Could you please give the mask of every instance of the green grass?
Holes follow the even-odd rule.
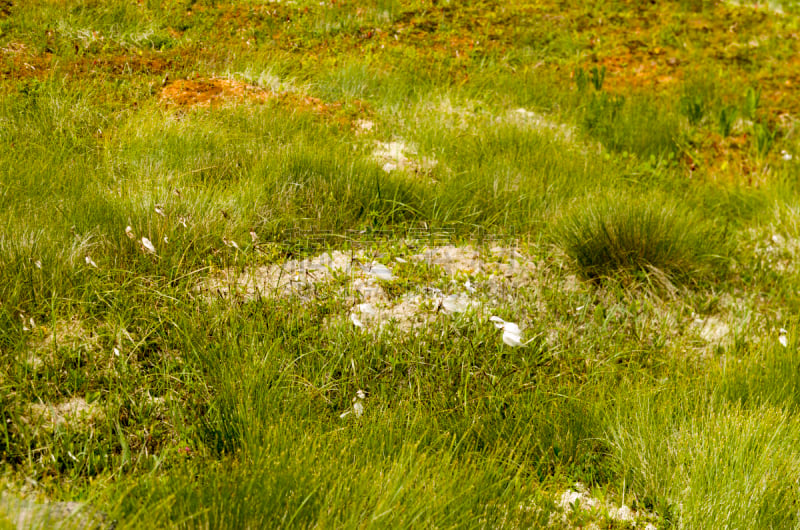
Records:
[[[637,528],[797,528],[797,341],[800,154],[791,81],[796,75],[796,20],[759,9],[698,2],[665,2],[632,7],[611,3],[374,1],[329,3],[56,1],[17,2],[0,17],[0,487],[15,503],[0,505],[0,526],[17,518],[10,506],[85,500],[122,528],[271,527],[400,528],[632,528],[616,511],[623,504],[634,511]],[[368,291],[361,270],[281,272],[282,286],[269,276],[282,264],[334,252],[389,266],[396,280],[376,280]],[[207,106],[181,105],[169,95],[194,82],[237,88]],[[442,264],[416,257],[426,244],[461,248],[458,260]],[[509,348],[490,316],[519,324],[526,347]],[[366,302],[395,315],[381,330],[368,324]],[[464,312],[450,312],[451,294],[473,302]],[[586,486],[577,507],[561,500]],[[352,406],[362,389],[363,416]],[[779,343],[780,327],[788,330],[786,348]],[[358,313],[367,330],[349,320]]]

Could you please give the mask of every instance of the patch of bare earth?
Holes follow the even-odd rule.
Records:
[[[399,171],[421,175],[429,175],[437,165],[435,158],[419,156],[416,146],[402,141],[382,142],[376,141],[376,146],[372,153],[372,158],[377,161],[385,172],[389,173]]]
[[[51,431],[59,427],[69,427],[73,429],[79,429],[88,427],[95,423],[104,419],[105,415],[100,406],[95,403],[87,403],[85,399],[80,397],[74,397],[68,400],[56,404],[34,403],[30,404],[27,416],[27,420],[35,426]]]
[[[339,251],[327,252],[308,259],[249,268],[244,270],[224,269],[202,281],[196,289],[200,296],[209,300],[214,298],[246,300],[261,297],[297,297],[304,301],[313,301],[323,288],[328,295],[332,287],[350,309],[348,318],[358,328],[374,332],[390,329],[406,332],[426,326],[441,315],[455,315],[478,311],[489,305],[505,303],[514,298],[516,290],[535,281],[536,264],[517,250],[500,247],[481,252],[469,246],[447,245],[421,249],[419,253],[408,255],[387,266],[376,261],[363,252],[347,253]],[[408,269],[420,266],[427,266],[437,279],[435,285],[430,283],[414,285],[400,296],[390,297],[386,288],[398,279],[413,281],[413,277],[404,278]]]
[[[568,521],[572,514],[577,511],[587,512],[593,516],[594,522],[579,528],[595,529],[606,528],[609,523],[615,528],[619,525],[626,528],[642,528],[646,530],[655,530],[656,526],[647,520],[655,520],[654,514],[637,512],[624,504],[618,506],[591,496],[585,485],[577,483],[572,487],[563,492],[556,504],[561,514],[553,513],[547,526],[572,528]],[[599,523],[605,523],[602,527]]]
[[[31,334],[30,346],[25,361],[29,368],[36,370],[44,364],[45,358],[52,355],[57,350],[62,348],[94,350],[98,345],[98,336],[85,328],[83,324],[78,318],[74,317],[68,320],[58,320],[53,326],[44,325],[36,326],[32,324],[28,330]]]
[[[108,519],[107,515],[84,502],[37,502],[29,499],[19,498],[4,491],[0,496],[0,526],[7,528],[2,523],[8,524],[10,528],[27,529],[93,529],[112,528],[116,525]]]

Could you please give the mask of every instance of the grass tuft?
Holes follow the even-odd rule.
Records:
[[[719,269],[724,249],[723,239],[684,207],[660,197],[639,198],[630,196],[607,197],[582,201],[567,214],[556,230],[558,240],[583,278],[593,280],[621,275],[672,283],[689,283],[706,278]]]

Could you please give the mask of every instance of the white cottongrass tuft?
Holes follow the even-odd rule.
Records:
[[[35,328],[35,322],[33,318],[34,317],[31,317],[26,320],[26,316],[22,313],[18,313],[20,314],[18,315],[22,322],[22,330],[25,331],[30,331],[30,330]],[[30,327],[27,326],[30,325]]]
[[[518,325],[512,322],[507,322],[497,316],[493,316],[489,318],[494,324],[497,329],[503,330],[503,334],[502,339],[505,344],[512,347],[524,347],[528,342],[522,342],[521,337],[521,331]]]
[[[365,326],[364,325],[358,317],[353,311],[351,314],[350,312],[350,319],[353,324],[357,327],[359,328],[363,328]]]
[[[467,297],[457,294],[452,294],[442,299],[441,306],[446,313],[463,313],[469,308],[470,301]]]
[[[142,248],[143,248],[145,252],[152,254],[156,254],[156,250],[154,246],[150,240],[146,237],[142,237],[141,240]]]
[[[376,314],[375,308],[369,303],[362,303],[357,306],[355,311],[350,313],[350,320],[356,327],[361,328],[365,327],[363,323],[359,318],[358,314],[364,315],[368,315],[372,316]]]
[[[352,400],[352,410],[350,409],[347,410],[341,414],[340,413],[340,418],[344,418],[348,415],[352,413],[357,417],[361,417],[364,411],[363,400],[367,397],[363,390],[359,389],[356,393]]]
[[[787,347],[788,345],[788,332],[785,328],[780,328],[779,342],[783,347]]]

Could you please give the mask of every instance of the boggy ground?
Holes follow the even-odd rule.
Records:
[[[0,3],[0,440],[2,483],[0,526],[316,527],[789,528],[798,526],[797,266],[800,231],[798,196],[798,9],[792,2],[736,5],[722,2],[375,2],[38,0]]]

